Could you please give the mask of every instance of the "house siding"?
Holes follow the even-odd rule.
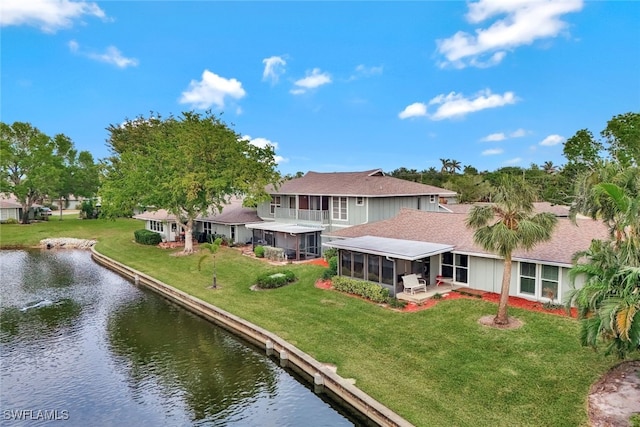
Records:
[[[9,219],[13,219],[20,220],[20,216],[19,213],[20,209],[18,208],[1,208],[0,211],[0,219],[1,221],[5,221]]]

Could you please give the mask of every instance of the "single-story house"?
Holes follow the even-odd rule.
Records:
[[[449,284],[500,293],[504,260],[496,255],[486,251],[473,242],[473,230],[465,227],[466,213],[428,212],[404,208],[396,217],[369,224],[359,225],[333,232],[329,236],[332,240],[323,245],[338,249],[338,274],[374,282],[389,289],[394,297],[403,292],[402,276],[412,273],[420,274],[428,283],[433,284],[445,277]],[[608,229],[602,222],[584,218],[578,218],[575,225],[569,218],[559,216],[551,241],[538,244],[532,251],[518,250],[513,253],[510,295],[541,301],[561,301],[570,288],[569,271],[574,253],[588,249],[592,239],[607,239]]]
[[[21,218],[22,208],[21,204],[13,200],[2,198],[0,198],[0,221],[5,221],[10,219],[14,219],[20,221]]]
[[[208,241],[210,235],[223,236],[235,243],[245,243],[251,241],[252,237],[252,231],[246,227],[248,224],[262,222],[258,216],[256,208],[244,207],[242,198],[231,198],[228,204],[225,204],[221,212],[217,212],[207,215],[200,216],[196,221],[196,231],[204,235],[204,241]]]
[[[180,235],[180,231],[177,224],[176,216],[167,212],[166,210],[161,209],[154,211],[147,211],[134,215],[133,218],[145,221],[145,229],[159,233],[162,237],[162,240],[166,242],[176,241]]]
[[[224,205],[222,211],[200,216],[194,221],[193,238],[200,242],[208,242],[211,236],[222,236],[230,240],[234,243],[245,243],[252,239],[252,231],[247,228],[248,223],[263,222],[257,215],[255,208],[244,207],[240,198],[231,198],[228,204]],[[144,220],[146,229],[157,232],[162,235],[164,241],[170,242],[180,240],[184,235],[178,226],[176,216],[163,209],[153,211],[145,211],[134,215],[132,218]]]

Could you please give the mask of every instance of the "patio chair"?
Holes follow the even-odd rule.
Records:
[[[419,277],[415,274],[409,274],[411,275],[406,275],[402,277],[403,284],[404,288],[404,291],[409,293],[412,295],[417,291],[423,290],[421,291],[427,292],[427,284],[425,280]]]

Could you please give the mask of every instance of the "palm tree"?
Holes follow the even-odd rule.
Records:
[[[451,159],[449,165],[449,171],[451,174],[455,174],[456,172],[461,170],[461,162],[453,159]]]
[[[440,160],[442,164],[440,172],[444,174],[444,173],[448,173],[450,169],[450,164],[451,160],[449,159],[440,158]]]
[[[554,165],[552,161],[545,161],[545,163],[543,165],[543,169],[546,173],[550,174],[554,174],[558,172],[558,168]]]
[[[581,319],[581,344],[596,347],[601,342],[607,343],[606,354],[614,353],[621,359],[640,349],[640,169],[636,167],[622,168],[614,163],[607,163],[594,173],[581,176],[577,181],[575,201],[572,210],[574,215],[579,212],[604,221],[610,227],[609,241],[594,240],[587,251],[580,252],[574,255],[574,266],[569,273],[573,284],[578,276],[585,276],[585,284],[579,289],[574,289],[568,294],[567,303],[576,305]]]
[[[534,213],[533,203],[536,199],[535,191],[525,181],[507,177],[502,177],[493,197],[493,205],[475,206],[471,209],[466,221],[467,227],[474,229],[474,242],[483,248],[504,258],[504,266],[500,299],[497,316],[493,319],[495,325],[504,325],[509,323],[507,310],[512,266],[512,253],[519,248],[530,250],[538,244],[551,238],[557,219],[552,213]]]
[[[213,280],[211,288],[216,290],[217,286],[216,265],[216,254],[218,250],[222,243],[222,238],[218,237],[213,242],[209,243],[205,243],[201,245],[202,248],[207,249],[213,258]],[[209,256],[205,254],[201,256],[198,265],[198,269],[200,270],[203,260]]]

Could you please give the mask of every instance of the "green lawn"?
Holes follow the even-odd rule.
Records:
[[[217,254],[218,290],[206,289],[211,282],[212,264],[210,259],[198,270],[199,255],[185,257],[171,256],[172,251],[138,245],[133,242],[133,231],[143,224],[134,220],[105,221],[65,219],[59,222],[53,218],[50,222],[27,225],[0,225],[0,243],[1,247],[32,246],[45,237],[81,237],[97,239],[100,252],[272,331],[322,362],[336,364],[341,377],[356,378],[358,387],[418,426],[575,426],[587,424],[586,401],[589,385],[617,361],[581,347],[578,342],[578,326],[576,320],[513,309],[509,312],[523,320],[524,326],[517,330],[496,330],[478,325],[477,320],[483,315],[496,313],[496,305],[478,300],[466,299],[442,301],[431,309],[414,313],[399,313],[337,292],[316,289],[313,281],[322,274],[322,267],[310,265],[288,265],[301,278],[295,284],[269,291],[250,291],[254,278],[265,270],[278,268],[223,247]]]

